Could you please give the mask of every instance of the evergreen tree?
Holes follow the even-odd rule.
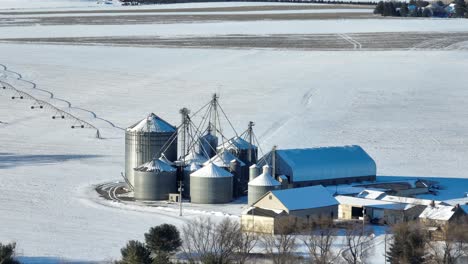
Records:
[[[425,250],[427,242],[428,241],[426,236],[418,225],[410,223],[401,223],[393,227],[393,232],[394,234],[393,241],[387,253],[387,260],[392,264],[398,264],[402,263],[415,264],[423,263],[424,261]]]
[[[460,18],[465,16],[466,8],[466,4],[464,0],[455,0],[455,17],[456,17]]]
[[[116,262],[119,264],[151,264],[152,260],[150,256],[150,251],[146,248],[144,244],[138,241],[132,240],[130,241],[129,241],[125,247],[121,249],[122,259],[123,260]]]
[[[425,17],[431,17],[432,15],[432,13],[430,9],[428,8],[424,8],[423,13],[422,11],[422,16]]]
[[[158,226],[150,228],[149,232],[145,234],[145,241],[148,248],[151,252],[157,255],[159,253],[172,253],[178,249],[181,245],[180,234],[178,230],[174,225],[168,224],[163,224]]]
[[[383,15],[384,9],[384,3],[383,1],[379,1],[374,10],[374,14],[378,14]]]
[[[14,243],[3,245],[0,242],[0,263],[3,264],[18,264],[21,262],[14,260],[14,258],[16,244]]]
[[[409,13],[408,4],[404,3],[403,3],[400,9],[400,15],[403,17],[407,17]]]

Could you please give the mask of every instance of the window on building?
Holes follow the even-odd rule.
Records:
[[[272,195],[269,195],[269,200],[272,200]]]

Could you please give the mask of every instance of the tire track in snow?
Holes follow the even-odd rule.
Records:
[[[49,91],[43,89],[37,88],[37,84],[31,81],[23,79],[23,77],[20,73],[13,71],[9,70],[7,66],[3,64],[0,64],[0,65],[3,69],[3,71],[11,73],[17,76],[17,80],[23,81],[23,82],[31,84],[33,89],[39,90],[49,94],[50,95],[50,99],[61,101],[67,104],[69,109],[70,108],[90,113],[93,117],[94,118],[103,121],[107,123],[113,127],[121,130],[125,129],[118,126],[117,126],[112,122],[106,119],[96,116],[98,115],[94,112],[83,108],[77,107],[72,106],[71,102],[67,100],[55,97],[53,93]],[[4,76],[6,76],[5,73]]]
[[[353,45],[353,49],[362,49],[362,44],[357,41],[348,35],[346,34],[339,34],[337,35],[351,44]]]

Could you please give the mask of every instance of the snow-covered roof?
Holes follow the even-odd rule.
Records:
[[[339,195],[334,198],[341,204],[369,207],[382,209],[397,210],[406,210],[411,208],[415,206],[413,205],[412,205],[404,203],[398,203],[386,201],[377,200],[369,199],[355,197],[349,196]]]
[[[208,158],[201,154],[196,152],[197,151],[192,150],[190,153],[185,156],[185,161],[188,163],[196,163],[199,165],[201,165],[207,161],[208,161]]]
[[[254,144],[250,145],[250,143],[244,139],[238,136],[237,136],[230,139],[219,147],[217,148],[232,149],[249,149],[251,146],[253,150],[257,148]]]
[[[456,211],[456,207],[452,206],[437,205],[435,206],[427,206],[424,211],[420,214],[419,218],[434,220],[441,220],[445,221],[450,220],[455,213]]]
[[[192,162],[190,163],[188,163],[186,167],[185,166],[184,170],[192,172],[200,169],[201,167],[198,163]]]
[[[468,197],[461,197],[463,198],[458,198],[454,199],[446,200],[444,202],[450,205],[453,205],[454,206],[458,204],[460,205],[464,205],[468,204]]]
[[[429,206],[430,205],[433,203],[437,205],[448,205],[443,202],[434,200],[424,199],[414,198],[410,197],[406,197],[396,196],[387,195],[383,197],[380,200],[395,202],[408,203],[408,204],[421,205]]]
[[[198,170],[190,174],[190,176],[197,177],[217,178],[222,177],[232,177],[233,175],[229,172],[224,169],[223,169],[212,163],[210,163]]]
[[[341,178],[361,176],[371,176],[376,175],[376,165],[373,159],[359,146],[354,146],[327,147],[300,149],[294,149],[276,150],[277,156],[283,160],[291,170],[294,182],[335,178]],[[280,161],[278,168],[280,174],[287,174],[289,173],[281,171],[282,165]]]
[[[270,170],[270,167],[267,165],[266,164],[263,168],[263,170],[262,174],[261,174],[247,184],[250,186],[279,186],[282,184],[272,177]]]
[[[158,159],[154,159],[150,161],[142,165],[141,165],[134,169],[134,170],[138,171],[147,172],[161,172],[165,171],[167,172],[171,172],[175,171],[175,168],[172,167],[168,164]]]
[[[300,210],[323,207],[337,205],[338,201],[327,191],[327,189],[320,185],[305,187],[301,188],[297,188],[282,190],[275,190],[270,192],[275,195],[288,210]]]
[[[375,199],[380,199],[386,195],[386,193],[382,191],[371,190],[369,189],[365,189],[357,195],[358,198]]]
[[[153,113],[151,113],[146,118],[131,126],[127,128],[127,131],[138,132],[175,132],[176,128],[170,124]]]
[[[220,153],[218,153],[209,160],[204,163],[204,165],[207,165],[209,163],[213,163],[220,167],[229,167],[231,161],[235,160],[238,161],[240,166],[245,166],[246,164],[236,157],[231,153],[227,150],[223,149]]]
[[[464,212],[468,214],[468,197],[462,197],[464,198],[459,198],[455,199],[445,200],[444,203],[446,203],[448,205],[453,205],[451,206],[459,205],[464,211]]]
[[[161,154],[161,158],[160,156],[159,160],[164,162],[171,166],[172,166],[175,164],[169,160],[164,154]]]

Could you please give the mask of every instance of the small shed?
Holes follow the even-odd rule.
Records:
[[[340,195],[339,195],[335,197],[339,204],[338,215],[340,219],[361,219],[365,216],[365,220],[370,220],[384,224],[394,224],[406,221],[416,220],[425,207],[424,205],[416,205],[404,203],[400,203],[378,200],[369,199]]]
[[[462,217],[467,215],[465,211],[458,205],[453,206],[439,205],[435,205],[431,206],[427,206],[425,210],[420,214],[419,218],[420,222],[428,226],[442,227],[448,224],[456,221]]]

